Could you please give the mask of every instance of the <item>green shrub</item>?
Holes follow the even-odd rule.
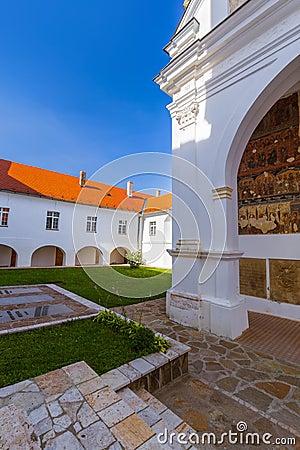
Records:
[[[125,257],[129,264],[131,268],[137,268],[144,263],[141,250],[137,250],[139,251],[127,253],[126,252]]]
[[[141,324],[122,317],[113,312],[108,310],[100,311],[94,320],[99,323],[103,324],[115,331],[120,333],[128,338],[134,350],[143,351],[151,353],[160,351],[165,353],[170,346],[170,343],[164,338],[160,336],[156,336],[153,331]]]

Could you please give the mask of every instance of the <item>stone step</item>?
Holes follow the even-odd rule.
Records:
[[[175,441],[169,444],[159,443],[158,438],[159,433],[174,433],[174,437],[181,433],[189,433],[194,431],[175,414],[142,387],[136,393],[128,387],[115,389],[107,384],[104,377],[98,376],[86,363],[82,361],[37,377],[32,380],[28,380],[0,389],[0,413],[7,414],[6,409],[16,407],[19,414],[27,413],[29,426],[33,429],[42,450],[151,450],[180,450],[185,449],[196,450],[192,445],[181,445]],[[3,449],[10,442],[12,437],[3,420],[0,424],[0,436]],[[9,450],[17,450],[17,446],[8,446]]]
[[[145,389],[141,388],[133,390],[127,387],[118,391],[118,394],[135,412],[155,433],[155,437],[151,441],[152,447],[148,447],[154,450],[159,449],[168,449],[180,450],[185,449],[194,450],[201,447],[194,446],[190,443],[183,444],[179,441],[187,440],[192,433],[196,433],[196,431],[186,423],[177,415]],[[202,447],[201,448],[209,449],[213,449],[213,446]],[[178,437],[181,433],[185,434]],[[147,448],[147,446],[141,448]]]

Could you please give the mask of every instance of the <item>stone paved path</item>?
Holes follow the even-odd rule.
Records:
[[[140,321],[153,329],[190,346],[191,350],[189,356],[189,374],[184,380],[180,380],[164,388],[157,397],[198,431],[211,430],[221,431],[229,428],[241,420],[246,420],[251,431],[270,432],[276,437],[300,436],[300,367],[294,364],[281,362],[271,355],[256,351],[237,342],[189,329],[169,321],[166,315],[164,298],[144,303],[129,306],[125,308],[127,317]],[[275,446],[272,448],[300,448],[300,447]]]

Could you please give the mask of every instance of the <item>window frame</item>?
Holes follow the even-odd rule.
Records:
[[[97,233],[97,216],[87,216],[86,225],[86,232],[91,233]]]
[[[0,227],[8,227],[8,225],[10,209],[9,207],[0,207]]]
[[[151,237],[156,236],[157,228],[157,222],[155,221],[150,221],[149,224],[149,236]]]
[[[59,231],[59,225],[60,213],[59,211],[47,210],[46,217],[46,222],[45,229],[48,231]]]
[[[118,223],[118,234],[121,235],[127,235],[127,220],[120,219]]]

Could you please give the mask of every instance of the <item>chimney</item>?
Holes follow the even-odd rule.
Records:
[[[82,188],[85,185],[86,181],[86,172],[84,171],[80,171],[79,183]]]
[[[133,193],[133,183],[132,181],[128,181],[127,184],[127,195],[128,197],[132,197]]]
[[[161,190],[157,189],[159,190],[156,190],[156,197],[160,197],[161,194]]]

